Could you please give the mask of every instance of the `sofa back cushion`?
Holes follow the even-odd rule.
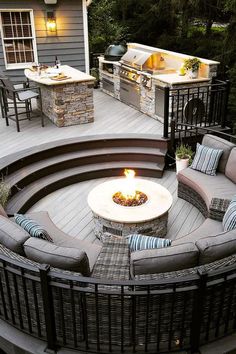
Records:
[[[236,230],[226,232],[222,233],[216,236],[211,236],[203,238],[197,241],[196,244],[199,250],[199,265],[210,263],[215,261],[229,256],[236,253]]]
[[[203,137],[202,144],[215,149],[222,149],[223,151],[223,153],[220,159],[218,167],[218,171],[223,173],[225,172],[225,168],[228,160],[228,158],[233,147],[235,147],[235,145],[233,143],[229,142],[228,141],[216,136],[209,134],[207,134]]]
[[[225,170],[225,174],[230,180],[236,184],[236,147],[231,150],[231,151],[227,162]]]
[[[29,233],[31,237],[34,237],[38,238],[51,242],[53,242],[52,238],[50,236],[46,230],[34,220],[27,217],[21,214],[15,214],[14,219],[15,217],[15,222],[20,226],[26,231]]]
[[[31,237],[24,244],[24,249],[26,256],[30,259],[39,263],[49,264],[54,267],[67,270],[78,272],[85,276],[90,276],[89,263],[88,258],[86,253],[78,249],[58,246],[53,243],[37,238]]]
[[[4,217],[5,216],[0,215],[0,243],[14,252],[15,252],[21,255],[24,255],[23,245],[26,240],[30,238],[30,235],[18,225],[16,224],[8,218]]]
[[[157,249],[142,250],[140,251],[132,252],[130,257],[131,267],[131,276],[133,277],[139,274],[151,274],[156,273],[169,272],[192,267],[196,266],[198,264],[198,260],[199,252],[197,248],[194,243],[182,243],[184,244]]]

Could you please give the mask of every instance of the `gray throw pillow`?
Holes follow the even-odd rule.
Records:
[[[15,214],[14,219],[15,217],[15,222],[19,225],[26,231],[30,234],[31,237],[35,237],[38,238],[51,242],[53,242],[52,238],[50,236],[46,230],[42,227],[35,221],[21,214]]]
[[[23,229],[8,218],[4,217],[5,216],[0,215],[0,243],[14,252],[15,252],[21,255],[24,255],[23,245],[26,240],[30,238],[30,235]]]
[[[75,248],[64,247],[58,246],[53,243],[41,239],[30,237],[24,244],[24,249],[26,256],[30,259],[39,263],[49,264],[50,265],[57,268],[78,272],[85,276],[89,276],[90,274],[89,261],[86,253],[85,252]]]
[[[189,166],[193,169],[212,176],[216,175],[216,170],[218,166],[220,158],[223,154],[223,150],[221,149],[214,149],[207,146],[201,145],[198,142],[197,146],[196,155],[195,153],[194,159],[191,166]]]

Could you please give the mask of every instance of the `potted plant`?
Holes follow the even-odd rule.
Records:
[[[0,206],[1,204],[4,209],[6,205],[10,195],[10,186],[3,181],[1,181],[0,184]]]
[[[177,173],[183,169],[188,167],[192,160],[193,152],[190,146],[184,144],[180,144],[176,149],[176,154],[175,152],[176,158],[176,173]]]
[[[189,77],[192,78],[197,78],[198,74],[198,71],[201,63],[200,59],[196,58],[197,57],[193,57],[184,60],[184,67],[188,72]]]

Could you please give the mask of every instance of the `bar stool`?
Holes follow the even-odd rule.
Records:
[[[40,112],[41,122],[43,128],[44,126],[44,118],[42,110],[42,103],[40,87],[36,86],[30,87],[32,88],[26,87],[28,82],[24,82],[21,86],[17,85],[13,85],[9,78],[0,72],[0,86],[1,94],[0,100],[2,116],[6,119],[6,125],[9,126],[9,120],[16,121],[17,131],[20,132],[20,126],[19,122],[26,119],[31,120],[31,118],[36,117],[31,115],[32,109],[31,100],[34,98],[38,99],[38,108]],[[26,110],[19,112],[19,108],[21,108],[24,107]],[[20,115],[26,115],[26,118],[19,118]],[[13,113],[9,110],[12,109]]]

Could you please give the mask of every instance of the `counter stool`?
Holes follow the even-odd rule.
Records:
[[[38,99],[38,107],[40,112],[41,120],[42,127],[44,127],[44,118],[42,110],[42,103],[40,87],[34,86],[30,88],[25,86],[27,86],[27,81],[20,85],[13,85],[9,78],[1,73],[0,74],[0,86],[1,94],[0,100],[2,115],[6,121],[6,125],[9,126],[9,120],[16,121],[17,131],[20,132],[20,126],[19,122],[26,119],[31,120],[31,118],[36,117],[31,115],[32,109],[31,100],[34,98]],[[26,118],[19,118],[20,115],[26,115]],[[19,108],[23,108],[22,107],[26,110],[19,112]],[[10,113],[10,108],[13,109],[13,113]]]

